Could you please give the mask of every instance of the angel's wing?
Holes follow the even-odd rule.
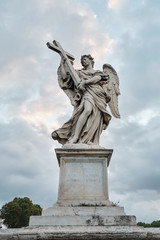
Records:
[[[107,94],[110,98],[111,99],[108,103],[109,106],[112,114],[113,114],[114,117],[119,118],[120,118],[120,114],[118,108],[118,95],[120,95],[119,84],[119,79],[117,74],[114,68],[109,64],[104,64],[103,66],[103,70],[104,74],[108,74],[109,76],[109,82],[106,86]]]

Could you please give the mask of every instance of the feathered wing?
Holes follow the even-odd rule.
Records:
[[[104,73],[109,75],[109,81],[107,85],[106,86],[107,94],[110,98],[111,99],[108,103],[110,109],[113,116],[117,118],[120,118],[120,114],[118,108],[118,95],[120,95],[119,84],[119,79],[117,73],[113,67],[109,64],[105,64],[103,65],[104,71]]]

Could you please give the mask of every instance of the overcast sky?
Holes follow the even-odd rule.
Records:
[[[104,63],[109,63],[115,68],[119,76],[121,94],[119,98],[119,110],[121,114],[121,120],[112,118],[110,125],[101,137],[101,146],[114,150],[109,169],[109,190],[110,200],[124,207],[126,214],[136,216],[138,221],[149,222],[160,219],[160,13],[160,0],[45,0],[0,0],[0,7],[0,141],[0,207],[7,202],[11,201],[15,197],[28,197],[35,203],[39,204],[44,208],[50,207],[57,199],[59,169],[54,149],[62,146],[51,139],[50,133],[70,118],[73,110],[67,97],[59,87],[56,74],[60,59],[59,55],[47,48],[46,43],[55,39],[59,41],[65,50],[73,54],[76,59],[74,65],[76,69],[81,68],[80,61],[81,55],[90,53],[95,58],[95,69],[101,70]]]

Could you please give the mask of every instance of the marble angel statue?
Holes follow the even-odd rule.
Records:
[[[94,58],[90,55],[83,55],[81,58],[82,70],[75,70],[73,67],[73,63],[74,57],[70,54],[64,51],[61,46],[57,41],[53,41],[53,44],[47,42],[47,46],[51,49],[59,53],[61,57],[61,61],[60,65],[58,69],[58,81],[60,86],[70,99],[71,103],[74,107],[73,113],[70,119],[60,128],[52,132],[52,138],[62,144],[75,144],[79,143],[86,144],[90,145],[91,144],[99,145],[99,141],[102,131],[106,129],[109,124],[111,117],[110,113],[106,110],[107,105],[108,105],[113,116],[117,118],[120,118],[118,107],[118,95],[120,94],[119,87],[119,80],[118,76],[116,72],[112,66],[108,64],[103,64],[103,71],[98,70],[94,70]]]

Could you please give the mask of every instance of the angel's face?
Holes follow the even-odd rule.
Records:
[[[83,57],[82,62],[82,66],[85,67],[89,66],[91,64],[91,60],[87,57],[85,57],[87,56]]]

